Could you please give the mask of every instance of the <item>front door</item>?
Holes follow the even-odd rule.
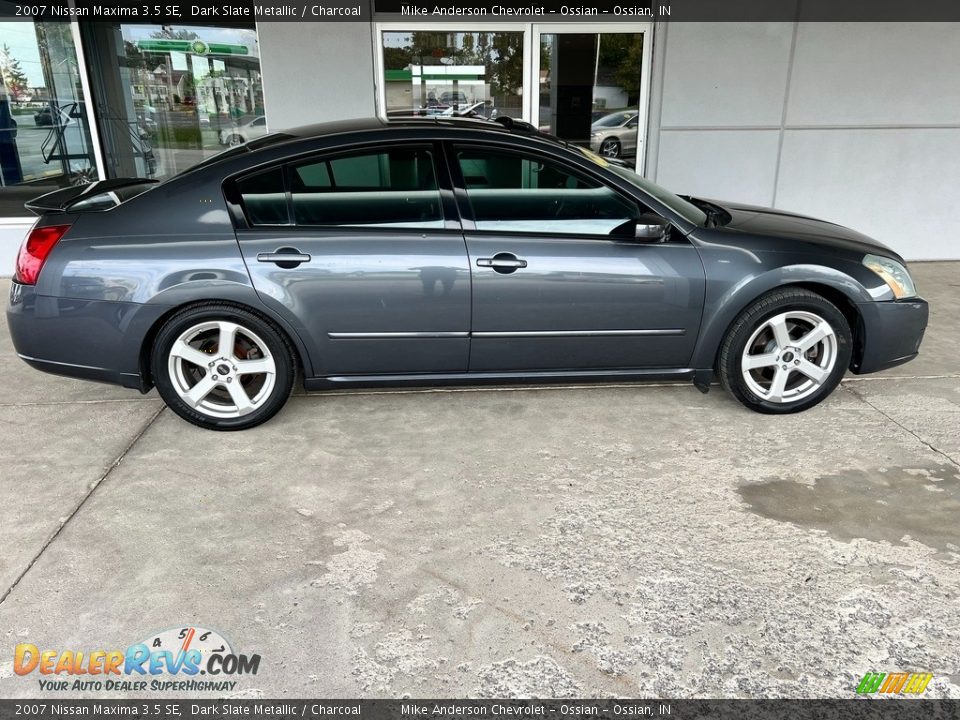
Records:
[[[696,340],[704,295],[704,272],[697,250],[679,235],[672,241],[651,244],[610,233],[647,209],[579,170],[547,156],[492,147],[459,145],[450,148],[456,182],[465,186],[466,239],[473,282],[470,371],[528,371],[661,368],[687,367]]]
[[[467,369],[470,325],[470,277],[460,223],[446,220],[432,145],[365,149],[328,157],[321,156],[265,171],[237,182],[236,193],[250,227],[238,231],[239,244],[256,289],[266,303],[281,304],[307,337],[317,376],[372,375],[420,372],[463,372]]]

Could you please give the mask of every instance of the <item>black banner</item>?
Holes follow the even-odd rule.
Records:
[[[606,720],[640,720],[644,718],[669,718],[673,720],[822,720],[871,720],[875,718],[899,720],[942,720],[960,718],[960,700],[890,699],[867,698],[848,700],[467,700],[176,700],[169,699],[129,700],[79,700],[46,698],[30,700],[0,700],[0,718],[43,719],[57,720],[85,717],[126,717],[181,720],[236,718],[270,718],[277,720],[300,718],[361,718],[365,720],[425,720],[475,718],[498,720],[526,720],[544,718],[602,718]]]
[[[22,0],[0,0],[0,20],[43,21],[66,21],[183,24],[279,22],[368,22],[374,19],[448,22],[460,20],[529,22],[546,21],[646,21],[669,22],[700,21],[873,21],[896,22],[927,21],[960,21],[960,3],[955,0],[774,0],[586,0],[578,3],[559,0],[297,0],[145,0]]]

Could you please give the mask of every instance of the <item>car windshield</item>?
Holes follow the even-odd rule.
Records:
[[[590,160],[622,177],[645,193],[653,197],[668,207],[686,220],[698,226],[706,226],[708,222],[708,215],[698,207],[677,195],[650,181],[631,170],[620,165],[608,162],[600,156],[582,147],[576,148]]]
[[[624,124],[634,116],[634,113],[626,112],[619,112],[604,116],[597,120],[592,125],[593,128],[605,128],[618,127]]]
[[[655,198],[688,221],[699,226],[707,226],[708,215],[702,210],[693,204],[664,188],[646,179],[630,169],[616,165],[610,164],[608,169],[625,179],[649,195]]]

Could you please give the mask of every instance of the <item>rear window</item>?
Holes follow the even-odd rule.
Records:
[[[443,213],[432,153],[426,149],[397,148],[310,160],[287,166],[285,178],[283,168],[276,168],[241,180],[237,186],[247,220],[252,225],[280,225],[407,228],[420,229],[443,227]]]
[[[289,216],[283,177],[283,169],[278,167],[243,179],[237,183],[237,188],[240,195],[248,222],[252,225],[284,225],[289,224]]]

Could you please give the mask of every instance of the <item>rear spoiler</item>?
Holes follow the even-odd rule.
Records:
[[[99,195],[113,194],[104,198],[104,203],[89,209],[105,209],[119,204],[125,200],[139,193],[134,190],[135,186],[155,184],[159,181],[155,179],[143,178],[116,178],[91,183],[63,188],[43,195],[25,203],[27,209],[38,215],[42,215],[48,212],[65,212],[78,203],[85,200],[89,200]],[[127,193],[117,192],[127,188]]]

